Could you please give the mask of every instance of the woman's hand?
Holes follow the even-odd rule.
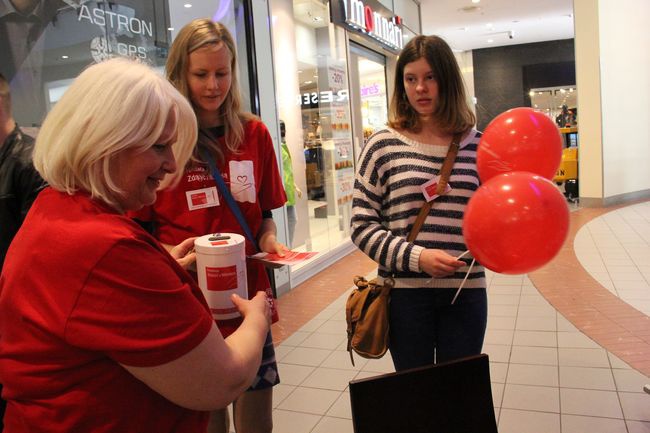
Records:
[[[260,250],[267,253],[277,254],[283,258],[286,252],[291,251],[284,244],[277,242],[277,236],[269,234],[269,235],[262,237],[259,244]]]
[[[290,251],[284,244],[277,242],[275,234],[270,234],[270,233],[260,238],[259,246],[261,251],[268,253],[276,254],[281,257],[284,257],[286,252]],[[272,264],[265,261],[264,266],[271,269],[277,269],[285,265],[280,264]]]
[[[171,256],[176,260],[179,265],[185,269],[187,269],[195,263],[196,259],[196,254],[194,251],[194,241],[198,237],[193,237],[186,239],[179,244],[173,247],[169,251]]]
[[[270,303],[265,292],[259,290],[252,300],[245,300],[235,294],[231,295],[231,300],[240,313],[245,318],[249,315],[262,314],[266,321],[267,325],[270,326],[272,317]]]
[[[426,249],[421,252],[419,259],[419,265],[421,270],[434,277],[445,277],[453,274],[460,267],[466,266],[465,262],[459,260],[442,250],[436,249]]]

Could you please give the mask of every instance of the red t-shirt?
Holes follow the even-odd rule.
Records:
[[[143,367],[161,365],[176,359],[192,350],[207,336],[213,322],[202,294],[191,278],[156,240],[131,220],[85,194],[79,193],[72,196],[47,188],[38,197],[9,249],[0,280],[0,382],[4,384],[3,398],[8,400],[4,429],[9,432],[37,431],[42,432],[189,432],[206,431],[207,413],[182,408],[167,400],[130,374],[120,364]]]
[[[158,192],[155,204],[129,215],[143,221],[154,222],[154,235],[163,243],[175,245],[190,237],[218,232],[243,234],[243,230],[220,193],[207,165],[200,165],[186,170],[182,179],[176,187]],[[271,137],[265,125],[257,120],[250,120],[244,126],[245,137],[237,153],[230,152],[226,147],[223,138],[219,138],[224,150],[224,162],[218,165],[219,170],[237,203],[253,234],[257,236],[262,223],[262,210],[270,210],[283,206],[286,200]],[[257,291],[265,291],[271,295],[270,283],[264,267],[259,262],[247,260],[247,272],[249,297],[254,296]],[[230,335],[241,323],[241,319],[218,321],[218,326],[224,337]],[[254,254],[254,248],[247,240],[247,254]],[[274,304],[274,323],[278,319]]]

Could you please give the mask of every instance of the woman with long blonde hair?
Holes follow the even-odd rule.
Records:
[[[204,158],[205,151],[212,157],[251,231],[260,250],[266,252],[283,254],[287,247],[277,242],[275,225],[270,210],[283,206],[286,200],[270,135],[264,124],[253,115],[242,110],[237,75],[237,54],[234,40],[225,26],[207,19],[197,19],[183,27],[172,44],[166,66],[167,78],[191,102],[198,120],[199,134],[192,160],[185,169],[185,174],[177,187],[160,192],[156,203],[135,215],[137,219],[153,223],[153,233],[163,244],[174,245],[189,237],[218,232],[245,234],[222,194],[218,189]],[[272,431],[272,389],[279,381],[271,335],[269,331],[257,377],[249,390],[236,399],[233,406],[236,431],[268,433]],[[249,261],[247,265],[249,298],[264,290],[268,295],[269,302],[273,303],[269,279],[262,264]],[[210,431],[228,433],[229,422],[226,410],[213,412]],[[218,321],[219,330],[226,336],[233,332],[242,321],[236,319]],[[247,256],[255,252],[255,245],[247,240]],[[278,315],[273,307],[275,322]]]

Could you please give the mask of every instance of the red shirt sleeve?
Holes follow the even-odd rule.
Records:
[[[195,348],[206,336],[212,326],[212,319],[200,291],[173,261],[144,241],[136,239],[126,239],[117,243],[99,262],[89,275],[66,325],[65,338],[71,344],[94,350],[105,352],[119,363],[135,366],[151,366],[160,365],[178,358]]]

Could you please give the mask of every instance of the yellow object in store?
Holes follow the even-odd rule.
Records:
[[[563,148],[561,162],[559,167],[553,180],[556,182],[563,182],[570,179],[577,179],[578,175],[578,147]]]

